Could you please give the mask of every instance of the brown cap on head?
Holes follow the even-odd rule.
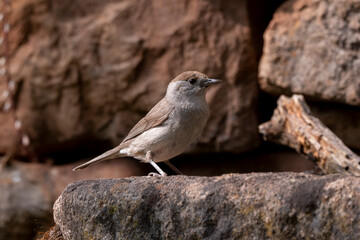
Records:
[[[180,74],[175,78],[171,81],[173,82],[182,81],[186,81],[191,78],[200,79],[208,79],[208,78],[205,74],[195,71],[187,71]]]

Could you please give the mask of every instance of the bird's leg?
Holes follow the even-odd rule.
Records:
[[[164,176],[168,175],[152,160],[152,155],[150,151],[149,150],[146,154],[146,161],[149,163],[159,172],[160,176]],[[155,176],[159,174],[153,173],[149,173],[149,176]]]
[[[175,173],[176,171],[176,174],[181,175],[183,175],[183,173],[177,168],[168,160],[164,162],[166,163],[165,164],[171,168]]]

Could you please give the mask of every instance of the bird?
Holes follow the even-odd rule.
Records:
[[[198,137],[206,125],[210,113],[208,104],[205,99],[206,93],[210,86],[220,83],[222,80],[209,78],[204,74],[197,71],[187,71],[180,74],[171,81],[168,85],[165,96],[132,128],[128,134],[118,146],[73,169],[75,171],[85,168],[92,164],[102,161],[124,157],[132,157],[145,163],[149,163],[156,169],[159,174],[155,173],[148,174],[151,175],[166,176],[167,174],[155,163],[164,162],[173,170],[178,174],[182,174],[169,160],[185,151]]]

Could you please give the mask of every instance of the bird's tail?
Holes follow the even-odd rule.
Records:
[[[75,171],[83,169],[93,164],[101,161],[113,159],[125,156],[125,154],[123,154],[119,153],[119,152],[121,148],[118,146],[102,154],[87,162],[74,168],[73,171]]]

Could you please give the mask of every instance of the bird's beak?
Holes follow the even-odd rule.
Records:
[[[221,80],[217,79],[203,79],[205,80],[200,83],[201,87],[207,87],[211,85],[216,84],[221,82]]]

